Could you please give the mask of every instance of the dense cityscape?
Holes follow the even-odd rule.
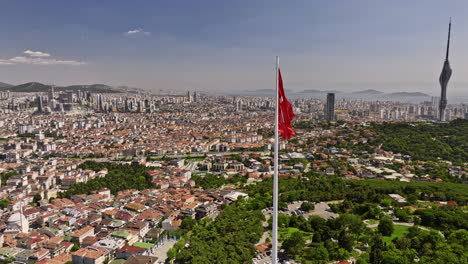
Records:
[[[194,238],[198,225],[218,222],[217,217],[226,208],[237,206],[240,198],[261,213],[257,225],[250,223],[259,236],[248,240],[247,251],[239,256],[239,262],[266,263],[270,238],[268,224],[268,194],[262,189],[272,181],[272,158],[273,102],[271,98],[217,96],[194,92],[177,95],[160,95],[148,93],[84,93],[78,90],[56,92],[52,86],[44,93],[17,93],[10,91],[2,93],[1,126],[2,143],[0,150],[2,176],[1,199],[1,257],[3,261],[53,263],[120,263],[131,257],[149,259],[157,263],[167,261],[203,263],[194,256],[189,261],[182,244]],[[355,260],[372,252],[369,234],[365,239],[363,234],[376,228],[379,220],[389,219],[396,231],[382,234],[385,242],[395,238],[404,239],[407,234],[437,230],[433,235],[444,241],[452,228],[466,228],[466,213],[460,210],[467,204],[466,176],[466,134],[468,122],[461,119],[467,112],[467,105],[448,105],[448,123],[437,123],[437,107],[431,102],[415,103],[352,101],[343,100],[335,103],[333,93],[322,99],[298,99],[292,101],[296,115],[295,126],[297,137],[280,142],[280,178],[290,185],[303,180],[315,181],[325,177],[329,181],[371,181],[373,185],[368,187],[375,197],[352,197],[353,193],[323,193],[322,189],[313,194],[283,194],[281,199],[280,230],[284,258],[306,262],[310,254],[321,263],[344,260]],[[461,131],[450,140],[437,136],[448,147],[438,153],[434,147],[429,154],[395,140],[409,128],[437,134],[452,127]],[[333,225],[337,221],[349,221],[361,230],[351,237],[346,234],[328,235],[317,232],[317,220],[322,225]],[[430,211],[439,219],[444,214],[462,218],[457,220],[434,220],[425,214]],[[377,191],[381,187],[377,180],[390,181],[388,189]],[[414,258],[424,259],[426,253],[412,252]],[[321,241],[327,241],[327,235],[331,240],[323,246],[315,246]],[[435,188],[426,192],[416,192],[421,188]],[[313,255],[305,249],[310,242]],[[467,235],[460,229],[455,236]],[[409,121],[417,123],[395,123],[395,121]],[[463,152],[451,151],[458,146]],[[410,143],[416,144],[416,139],[409,138]],[[319,259],[317,253],[327,255]],[[338,247],[337,252],[328,247]]]

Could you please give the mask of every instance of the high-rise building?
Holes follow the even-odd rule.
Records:
[[[334,120],[335,118],[335,94],[333,93],[327,93],[327,98],[324,111],[325,113],[325,119],[328,120]]]
[[[130,112],[130,107],[128,99],[125,99],[124,102],[125,112]]]
[[[52,86],[50,87],[48,97],[49,97],[48,100],[50,103],[54,98],[55,96],[54,85],[50,85]]]
[[[236,111],[238,112],[242,111],[242,99],[241,101],[240,99],[236,101]]]
[[[145,109],[144,106],[144,101],[142,102],[143,101],[138,101],[137,104],[137,110],[138,112],[143,113]]]
[[[445,121],[446,119],[447,93],[447,85],[451,76],[452,72],[452,70],[450,66],[448,58],[449,56],[450,39],[451,27],[451,20],[449,24],[448,36],[446,52],[446,56],[443,67],[442,71],[439,78],[439,82],[441,86],[441,96],[439,106],[439,120],[441,121]]]
[[[41,95],[37,96],[37,101],[38,109],[37,111],[41,113],[44,111],[43,101],[41,96],[39,96]]]
[[[10,91],[8,90],[4,92],[0,92],[0,99],[8,99],[9,97],[9,95]]]
[[[98,111],[102,112],[104,111],[104,107],[102,95],[100,94],[98,94]]]
[[[73,93],[72,91],[68,91],[67,94],[67,102],[69,103],[73,103],[73,96],[74,98]]]

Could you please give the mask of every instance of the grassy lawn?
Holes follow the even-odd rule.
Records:
[[[279,228],[278,231],[278,237],[280,241],[282,241],[288,238],[294,233],[298,231],[301,232],[306,240],[311,239],[312,235],[312,234],[307,232],[301,231],[297,228],[291,227],[287,227],[289,228]]]
[[[383,236],[382,239],[385,242],[390,242],[395,238],[404,236],[407,232],[408,234],[408,228],[409,230],[410,226],[398,225],[394,225],[394,230],[391,236]],[[375,228],[370,228],[373,229],[377,229],[377,227],[373,227]]]
[[[140,248],[149,249],[155,246],[154,244],[142,242],[137,242],[133,244],[133,246],[140,247]]]
[[[368,224],[372,225],[373,224],[378,224],[379,222],[379,220],[373,219],[369,219],[367,220]]]

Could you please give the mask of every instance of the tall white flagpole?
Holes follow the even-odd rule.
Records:
[[[279,108],[278,84],[279,62],[279,56],[276,56],[276,90],[275,88],[276,93],[275,100],[276,98],[275,111],[275,129],[274,133],[275,137],[274,142],[274,167],[273,190],[273,218],[272,251],[271,255],[272,259],[272,264],[277,264],[278,246],[277,247],[278,239],[278,130]]]

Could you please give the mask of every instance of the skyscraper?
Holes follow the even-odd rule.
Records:
[[[325,113],[325,119],[328,120],[334,120],[335,118],[335,94],[333,93],[327,93],[327,99],[324,111]]]
[[[72,91],[68,91],[67,94],[67,102],[71,104],[72,102],[73,104],[73,96],[74,98],[73,93]]]
[[[50,102],[54,99],[55,95],[55,91],[54,87],[55,89],[54,85],[51,85],[49,91],[48,97],[48,101]]]
[[[443,67],[442,71],[439,78],[439,82],[441,86],[441,96],[439,106],[439,120],[441,121],[445,121],[446,112],[447,100],[447,85],[451,76],[452,72],[452,69],[450,68],[449,59],[448,61],[449,53],[450,41],[451,25],[451,21],[450,19],[448,34],[447,46],[446,51],[446,56]]]
[[[37,109],[39,110],[36,110],[40,113],[42,113],[44,110],[43,101],[41,96],[39,94],[37,97],[37,103],[38,107]]]
[[[189,90],[187,93],[187,102],[191,103],[192,102],[192,98]]]
[[[100,112],[104,112],[104,108],[103,99],[101,94],[98,94],[98,111]]]

